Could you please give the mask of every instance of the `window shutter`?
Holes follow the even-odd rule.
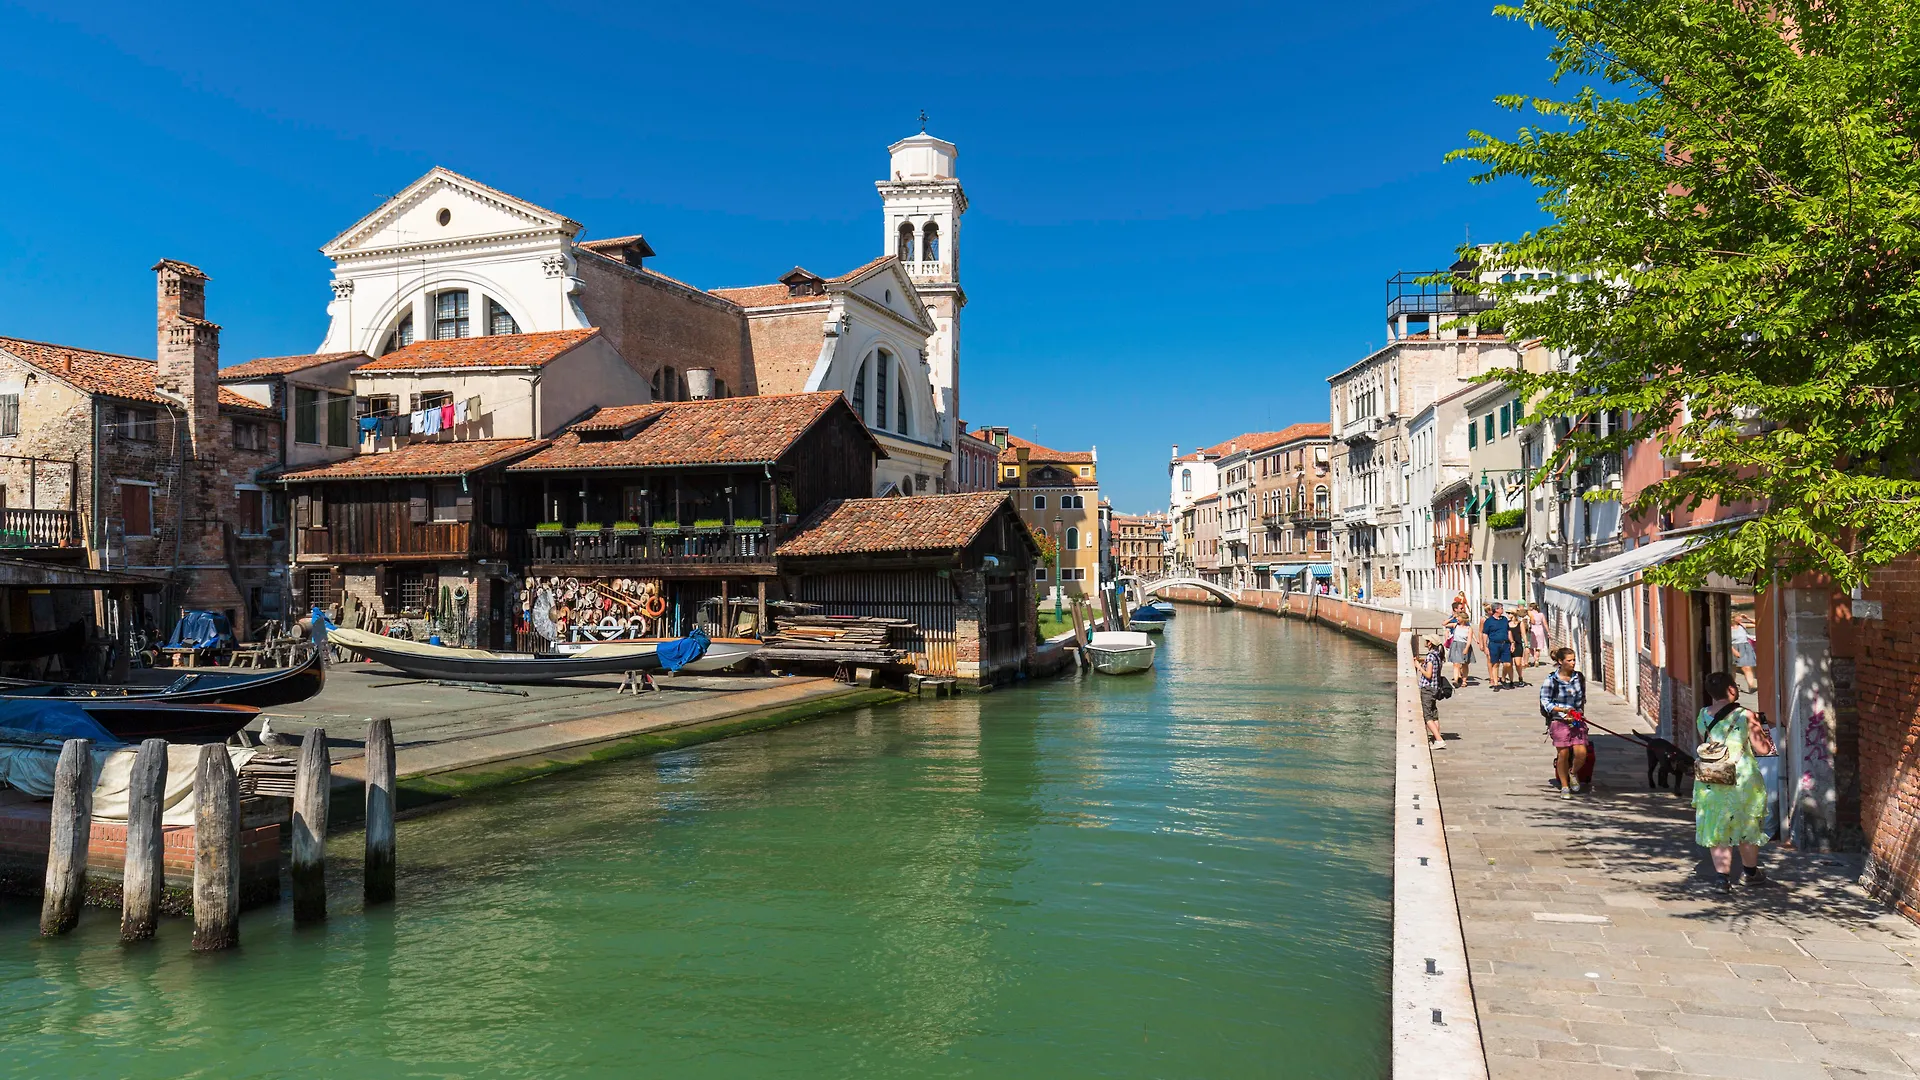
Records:
[[[376,594],[383,598],[383,602],[391,603],[389,599],[390,577],[390,571],[388,566],[384,564],[379,564],[374,567],[374,586]]]
[[[409,488],[409,521],[414,524],[423,524],[429,520],[429,505],[428,490],[425,484],[411,484]]]
[[[474,499],[470,491],[461,493],[456,497],[455,506],[455,522],[469,522],[473,521]]]
[[[311,515],[312,505],[310,496],[304,493],[294,497],[294,523],[296,527],[302,529],[311,527]]]

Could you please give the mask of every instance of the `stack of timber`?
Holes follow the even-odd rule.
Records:
[[[271,751],[261,751],[237,772],[240,796],[262,796],[292,799],[296,791],[297,759],[291,755],[283,756]]]
[[[898,665],[905,662],[907,651],[899,646],[898,640],[918,632],[913,620],[874,617],[814,615],[789,615],[777,619],[777,631],[758,654],[759,658],[770,663],[793,663],[810,662],[872,666]]]

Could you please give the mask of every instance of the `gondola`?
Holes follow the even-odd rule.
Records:
[[[160,738],[176,743],[223,743],[250,724],[260,713],[260,709],[244,705],[211,703],[181,703],[135,698],[99,698],[75,702],[112,735],[126,743],[137,743],[148,738]]]
[[[328,642],[415,677],[506,684],[544,683],[571,678],[660,670],[659,641],[603,642],[572,653],[513,653],[430,645],[357,630],[343,629],[329,631]]]
[[[256,671],[181,671],[164,683],[89,684],[0,678],[0,699],[32,699],[55,698],[165,703],[179,705],[229,705],[265,709],[302,702],[322,692],[326,673],[318,651],[306,646],[301,662],[287,668]]]

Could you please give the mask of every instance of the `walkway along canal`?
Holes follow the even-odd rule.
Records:
[[[251,913],[241,949],[214,958],[189,954],[184,920],[166,919],[153,946],[121,948],[114,919],[94,916],[65,939],[34,938],[35,908],[15,900],[0,909],[12,947],[0,953],[0,1037],[19,1076],[106,1077],[201,1075],[689,1076],[1378,1077],[1387,1072],[1393,685],[1391,654],[1313,626],[1251,612],[1182,608],[1152,676],[1070,676],[985,695],[892,704],[647,757],[605,763],[470,796],[399,823],[399,906],[361,909],[357,834],[336,838],[330,922],[296,932],[288,906]]]

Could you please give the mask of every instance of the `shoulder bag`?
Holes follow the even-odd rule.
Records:
[[[1713,731],[1730,715],[1741,708],[1737,703],[1730,703],[1717,713],[1705,733],[1706,740],[1696,748],[1695,780],[1700,783],[1727,786],[1736,783],[1736,763],[1725,741],[1711,738]]]

